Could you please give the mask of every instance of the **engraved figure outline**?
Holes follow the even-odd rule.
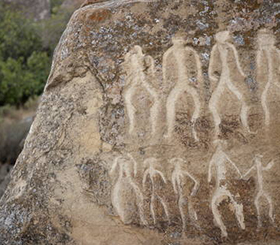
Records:
[[[272,57],[276,54],[280,59],[280,51],[275,45],[276,39],[275,41],[275,36],[266,29],[261,29],[260,31],[259,29],[257,40],[258,38],[258,49],[256,57],[256,61],[258,69],[263,63],[262,62],[262,56],[265,56],[267,58],[268,66],[268,73],[267,82],[262,93],[261,98],[261,103],[264,113],[265,121],[265,125],[269,127],[270,121],[270,112],[267,105],[267,98],[269,89],[274,85],[279,88],[280,88],[280,84],[275,83],[275,76],[273,70],[273,61]]]
[[[132,103],[132,99],[136,92],[137,88],[139,85],[145,88],[148,93],[153,97],[153,104],[150,110],[150,121],[152,133],[153,135],[156,131],[158,116],[158,112],[160,104],[159,96],[156,90],[153,85],[148,82],[146,78],[146,74],[144,72],[145,68],[144,63],[148,61],[151,75],[154,75],[155,71],[154,61],[152,57],[144,55],[142,49],[139,45],[136,45],[126,54],[125,59],[124,66],[127,73],[126,85],[126,89],[123,94],[129,122],[129,133],[132,134],[135,129],[135,114],[137,110]]]
[[[127,157],[123,156],[123,155],[116,157],[109,173],[111,175],[115,172],[117,167],[119,166],[119,175],[113,189],[112,194],[112,203],[115,209],[120,217],[122,221],[125,221],[125,211],[121,206],[119,202],[119,198],[118,194],[121,190],[121,184],[124,177],[127,180],[129,184],[132,188],[136,196],[136,204],[139,211],[139,214],[140,220],[143,225],[147,225],[147,221],[145,220],[144,211],[144,198],[142,193],[140,189],[133,179],[137,174],[137,163],[131,154],[127,153]],[[129,168],[129,163],[131,163],[132,161],[133,167],[133,177]],[[121,158],[124,161],[120,162]]]
[[[267,171],[271,169],[272,168],[274,164],[274,160],[269,161],[265,167],[264,168],[261,159],[264,157],[258,153],[254,158],[253,161],[253,166],[244,174],[242,178],[244,179],[248,179],[247,177],[251,172],[255,170],[256,171],[257,179],[257,193],[254,200],[254,204],[256,208],[258,217],[258,227],[259,229],[262,225],[260,209],[260,198],[264,197],[267,201],[269,205],[269,214],[270,222],[274,225],[273,209],[273,205],[271,196],[265,191],[264,192],[263,177],[263,171]]]
[[[209,101],[209,108],[214,120],[215,128],[215,133],[217,137],[220,133],[220,129],[221,119],[219,111],[218,113],[217,105],[220,100],[221,95],[223,94],[226,88],[234,94],[241,104],[240,118],[243,126],[250,134],[251,132],[248,123],[248,112],[249,108],[244,100],[244,96],[233,83],[230,78],[230,69],[227,62],[227,56],[228,50],[234,51],[233,52],[238,71],[245,78],[246,76],[241,67],[238,53],[234,45],[228,42],[230,35],[230,31],[220,31],[215,36],[216,43],[213,47],[211,51],[208,72],[210,80],[216,83],[216,87],[212,93],[211,97]],[[221,74],[219,78],[214,74],[214,70],[215,62],[213,59],[218,51],[221,65]]]
[[[187,230],[186,229],[186,216],[184,212],[183,207],[185,200],[188,202],[188,210],[190,216],[193,220],[197,220],[197,215],[191,204],[185,196],[184,198],[183,192],[182,181],[186,175],[188,177],[194,182],[194,186],[190,196],[195,196],[199,188],[199,183],[188,171],[184,170],[182,170],[182,164],[186,162],[186,161],[180,158],[172,158],[169,162],[174,165],[174,169],[172,173],[172,181],[173,189],[175,193],[178,197],[178,204],[182,222],[183,231]]]
[[[166,138],[170,138],[172,136],[174,129],[176,113],[176,103],[180,95],[185,92],[191,95],[194,103],[194,111],[191,119],[192,129],[192,133],[195,140],[199,141],[195,128],[195,124],[200,114],[201,108],[201,104],[198,93],[196,88],[187,81],[187,68],[184,61],[185,55],[189,52],[193,54],[195,60],[197,71],[197,83],[203,82],[202,69],[200,58],[195,49],[191,47],[185,45],[186,42],[183,37],[179,36],[174,36],[172,39],[173,46],[166,51],[163,56],[163,79],[165,84],[169,83],[168,82],[166,77],[167,71],[169,68],[168,63],[168,59],[170,55],[174,56],[177,64],[178,72],[178,79],[175,86],[172,89],[168,96],[166,104],[167,133],[165,135]]]
[[[160,176],[160,177],[165,184],[167,184],[166,178],[165,178],[163,173],[155,168],[156,162],[157,164],[157,159],[152,157],[147,159],[144,162],[145,165],[148,166],[145,171],[144,170],[142,185],[144,189],[146,182],[147,184],[147,178],[149,177],[151,181],[152,189],[151,201],[150,205],[150,209],[152,216],[154,224],[155,226],[156,224],[156,215],[154,209],[156,199],[158,199],[160,202],[164,210],[166,216],[168,220],[168,223],[170,223],[170,217],[167,205],[162,197],[157,194],[155,190],[155,186],[154,179],[157,175]]]
[[[216,149],[211,159],[209,164],[208,177],[208,183],[210,183],[212,179],[212,168],[215,167],[216,171],[216,185],[214,193],[212,196],[211,205],[212,212],[214,217],[214,220],[218,227],[220,228],[222,237],[227,237],[228,235],[226,228],[222,220],[221,214],[218,209],[219,204],[226,198],[229,198],[234,208],[236,218],[242,230],[246,229],[245,228],[243,209],[243,204],[238,204],[233,195],[227,188],[227,183],[223,183],[226,181],[226,164],[228,163],[233,166],[233,167],[241,178],[242,176],[240,171],[236,165],[228,156],[223,150],[223,146],[226,142],[219,140],[217,140],[213,143],[217,145]]]

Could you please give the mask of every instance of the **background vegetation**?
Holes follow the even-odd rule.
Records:
[[[41,94],[43,90],[50,68],[52,55],[55,47],[71,15],[72,11],[68,9],[61,9],[62,0],[51,0],[51,18],[38,22],[28,19],[19,12],[16,11],[10,6],[0,3],[0,107],[12,106],[21,107],[29,100]]]

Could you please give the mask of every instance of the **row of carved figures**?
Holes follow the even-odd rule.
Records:
[[[272,224],[274,225],[273,205],[271,196],[266,192],[263,180],[263,171],[267,171],[273,167],[275,161],[270,161],[264,167],[262,163],[262,155],[256,155],[253,159],[253,166],[243,175],[236,165],[223,150],[223,142],[218,142],[216,150],[209,163],[208,182],[210,183],[212,179],[212,173],[214,168],[216,173],[215,178],[216,183],[215,190],[210,203],[215,222],[220,229],[222,237],[227,237],[227,229],[223,222],[220,211],[218,209],[219,205],[223,200],[228,199],[233,206],[236,218],[241,229],[245,229],[243,209],[243,205],[237,202],[235,197],[230,191],[227,186],[226,174],[228,165],[233,166],[241,179],[248,179],[255,170],[257,183],[257,193],[254,200],[254,204],[257,212],[258,222],[258,228],[262,227],[260,204],[261,197],[269,203],[269,217]],[[111,176],[119,167],[117,179],[112,190],[112,204],[120,218],[125,222],[126,218],[126,211],[123,205],[122,192],[129,188],[133,190],[135,196],[140,219],[143,225],[148,225],[144,212],[144,196],[142,190],[135,180],[137,173],[137,163],[131,154],[118,156],[115,160],[110,171]],[[181,217],[183,230],[186,230],[186,220],[187,216],[184,210],[184,205],[191,205],[184,193],[183,187],[183,183],[186,177],[195,183],[190,196],[195,196],[199,189],[199,182],[189,171],[185,170],[185,160],[180,158],[174,158],[168,161],[174,167],[171,177],[171,181],[174,192],[177,196],[177,202]],[[142,180],[142,186],[144,189],[149,177],[152,188],[150,204],[150,213],[153,219],[155,225],[157,221],[155,210],[155,203],[157,200],[161,204],[167,219],[170,223],[170,216],[167,203],[164,199],[157,191],[155,184],[156,178],[160,178],[164,184],[168,183],[164,173],[157,169],[157,158],[149,158],[144,161],[145,169]],[[195,222],[198,220],[197,214],[193,208],[189,206],[188,210],[191,220]],[[132,202],[132,199],[125,196],[125,201]]]
[[[176,113],[176,104],[180,96],[184,93],[189,94],[193,100],[194,106],[194,111],[191,118],[192,130],[193,137],[197,141],[199,140],[195,128],[195,124],[201,113],[201,103],[198,90],[197,85],[203,81],[202,68],[201,62],[198,53],[191,47],[185,45],[186,42],[183,37],[176,36],[172,38],[173,45],[164,54],[162,68],[164,84],[169,84],[176,83],[169,92],[166,103],[166,118],[167,128],[166,137],[170,137],[173,135]],[[247,132],[251,133],[248,123],[248,112],[249,108],[245,100],[244,93],[235,85],[231,75],[235,72],[246,78],[246,75],[241,66],[238,53],[234,45],[229,42],[230,38],[230,32],[226,31],[222,31],[215,35],[216,44],[213,46],[210,57],[209,69],[208,74],[211,82],[217,84],[211,96],[209,103],[209,109],[213,117],[216,136],[220,133],[221,116],[218,110],[218,105],[223,94],[228,90],[232,93],[241,104],[240,118],[242,125]],[[127,76],[125,88],[123,94],[125,105],[129,123],[129,134],[134,132],[136,123],[135,116],[137,109],[133,106],[132,99],[138,92],[139,87],[144,88],[153,99],[153,104],[150,109],[150,118],[151,130],[154,135],[156,128],[160,106],[160,95],[153,83],[152,80],[156,80],[154,59],[150,56],[144,55],[141,47],[136,45],[126,54],[123,66]],[[265,86],[261,96],[261,103],[264,113],[264,120],[267,127],[270,123],[270,113],[267,104],[268,93],[271,88],[280,88],[280,84],[276,79],[275,69],[279,64],[275,64],[275,58],[280,63],[280,52],[275,45],[275,38],[273,34],[263,28],[258,34],[258,49],[256,57],[256,61],[258,68],[267,63],[268,75],[265,81],[261,81]],[[231,52],[233,55],[235,64],[233,69],[230,67],[228,58]],[[195,67],[195,72],[191,71],[186,64],[187,59],[191,60]],[[177,71],[177,76],[171,81],[168,74]]]

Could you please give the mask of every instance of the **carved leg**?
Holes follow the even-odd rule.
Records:
[[[259,201],[259,200],[262,194],[259,192],[256,197],[254,201],[254,205],[255,205],[257,211],[258,221],[258,227],[259,229],[262,225],[260,212]]]
[[[152,216],[154,224],[155,226],[156,224],[156,217],[154,209],[155,197],[153,193],[151,197],[150,209]]]
[[[186,216],[185,216],[183,208],[184,204],[184,199],[180,194],[178,204],[181,217],[182,223],[182,227],[184,232],[186,229]]]
[[[170,216],[168,210],[168,208],[166,204],[163,199],[159,196],[158,197],[164,209],[165,214],[168,220],[168,223],[170,223]]]
[[[245,101],[243,96],[235,86],[230,82],[228,82],[228,86],[230,90],[237,98],[241,103],[241,107],[240,116],[241,122],[243,126],[247,131],[247,132],[252,133],[250,130],[248,123],[248,111],[249,109]]]
[[[132,96],[133,98],[135,87],[131,88],[126,92],[124,96],[124,100],[127,112],[129,123],[129,134],[132,134],[134,130],[135,126],[134,124],[135,122],[135,114],[136,110],[134,106],[132,104]]]
[[[224,224],[222,220],[221,215],[218,209],[218,207],[219,203],[223,200],[218,200],[224,195],[214,195],[212,199],[211,204],[212,211],[214,218],[214,220],[219,228],[220,228],[221,232],[221,236],[223,237],[227,237],[228,236],[225,225]]]
[[[269,204],[269,217],[272,224],[274,224],[273,209],[273,205],[271,197],[267,194],[265,193],[264,195],[266,198]]]
[[[216,89],[213,93],[210,99],[209,104],[209,109],[213,116],[215,128],[215,132],[216,138],[219,135],[220,131],[219,126],[221,122],[221,119],[219,113],[217,109],[217,105],[220,97],[223,91],[223,89],[216,88]]]
[[[175,87],[171,92],[168,97],[166,105],[166,111],[167,129],[167,134],[164,136],[168,138],[172,137],[173,131],[174,131],[176,112],[176,105],[177,99],[181,92],[181,89]]]
[[[238,222],[242,230],[243,229],[244,231],[245,227],[243,211],[243,206],[242,204],[238,204],[234,199],[231,193],[229,192],[228,191],[228,195],[235,209],[235,215]]]
[[[131,180],[130,183],[134,190],[136,197],[137,205],[139,212],[140,219],[143,225],[148,225],[147,221],[145,220],[144,209],[144,198],[142,193],[138,186]]]
[[[152,130],[152,134],[155,134],[156,133],[156,129],[158,118],[158,114],[159,110],[160,102],[158,97],[154,97],[154,101],[155,100],[153,105],[151,109],[150,122]]]
[[[267,106],[267,96],[270,85],[270,83],[267,83],[263,92],[261,96],[261,103],[264,113],[265,121],[265,125],[268,126],[269,126],[270,122],[270,114],[269,110]]]
[[[198,139],[197,134],[195,128],[195,124],[200,114],[201,102],[200,104],[199,96],[197,92],[194,88],[190,87],[189,86],[188,91],[192,96],[194,103],[194,112],[191,120],[192,126],[192,133],[195,140],[195,141],[199,141],[199,137]]]

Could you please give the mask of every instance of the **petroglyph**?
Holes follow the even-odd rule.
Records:
[[[133,202],[132,197],[130,196],[128,200],[125,193],[130,191],[131,188],[136,198],[136,204],[139,212],[140,220],[143,225],[147,225],[146,219],[145,221],[143,203],[144,205],[144,198],[142,193],[140,189],[133,179],[133,177],[136,177],[137,171],[137,163],[129,153],[127,156],[120,156],[116,158],[112,166],[110,173],[112,175],[116,170],[119,166],[119,174],[116,182],[112,190],[112,203],[114,208],[121,219],[125,223],[129,223],[131,217],[128,217],[126,210],[124,206],[129,202]],[[133,168],[131,171],[131,167]]]
[[[243,95],[234,84],[231,78],[231,74],[232,72],[229,66],[228,59],[228,55],[231,50],[233,52],[236,65],[238,72],[245,78],[246,76],[243,71],[240,64],[237,51],[235,47],[229,42],[230,34],[227,30],[216,34],[215,38],[217,43],[213,47],[211,54],[209,66],[209,77],[212,83],[217,83],[216,87],[213,92],[209,102],[209,108],[213,116],[215,127],[215,133],[217,137],[220,132],[219,126],[221,122],[221,118],[218,109],[218,103],[222,95],[225,91],[227,89],[232,92],[241,103],[241,107],[240,116],[242,124],[247,131],[251,133],[249,128],[247,119],[248,107],[244,100],[244,96]],[[220,70],[215,68],[222,68]]]
[[[170,223],[170,217],[167,205],[164,200],[157,192],[155,184],[156,179],[155,181],[156,176],[159,176],[163,182],[163,183],[167,184],[167,182],[163,174],[163,173],[156,169],[157,159],[153,158],[149,158],[144,161],[145,166],[147,166],[147,168],[144,173],[143,177],[143,181],[142,183],[144,189],[148,177],[150,178],[152,187],[151,201],[150,206],[150,212],[151,212],[154,224],[156,224],[155,204],[156,200],[158,199],[164,210],[164,212],[169,223]]]
[[[174,131],[176,112],[176,103],[178,102],[179,96],[185,93],[190,94],[194,102],[194,111],[191,120],[193,137],[197,141],[199,140],[195,129],[195,124],[200,114],[201,104],[196,86],[196,84],[202,82],[202,77],[201,62],[197,53],[194,49],[190,47],[186,47],[184,38],[180,37],[173,37],[172,41],[174,45],[164,53],[163,60],[163,77],[165,85],[170,83],[168,74],[170,70],[176,69],[177,74],[175,84],[170,93],[167,99],[166,108],[167,132],[165,136],[168,138],[172,137],[173,131]],[[196,65],[196,77],[192,77],[190,69],[189,71],[186,62],[188,57],[193,60]],[[196,79],[196,83],[190,82]],[[174,61],[169,62],[172,58]]]
[[[260,209],[260,199],[263,198],[268,202],[269,206],[269,217],[272,224],[274,224],[273,207],[272,199],[268,193],[264,190],[263,175],[263,171],[267,171],[271,169],[274,165],[274,161],[270,161],[265,168],[264,166],[263,168],[262,162],[261,160],[263,156],[261,155],[256,155],[254,159],[253,160],[254,164],[253,165],[242,178],[247,179],[250,173],[251,173],[256,170],[257,180],[257,194],[254,201],[254,204],[256,208],[258,217],[258,227],[259,229],[262,225]]]
[[[212,168],[215,168],[216,174],[216,186],[211,202],[211,207],[215,222],[220,229],[223,237],[227,237],[227,231],[222,219],[221,215],[218,209],[219,204],[225,199],[229,199],[232,204],[234,208],[236,218],[241,228],[241,229],[245,229],[244,217],[243,212],[243,205],[237,203],[234,197],[231,193],[227,188],[226,178],[227,168],[226,168],[228,164],[232,165],[240,177],[241,179],[242,175],[236,165],[227,155],[223,150],[223,142],[219,140],[215,141],[217,145],[216,150],[211,159],[209,164],[208,181],[210,183],[212,179]]]
[[[263,29],[258,32],[258,49],[256,58],[257,64],[257,68],[260,69],[260,67],[267,63],[268,74],[267,75],[267,80],[265,81],[260,81],[258,82],[262,83],[266,82],[264,89],[261,96],[261,102],[264,113],[265,121],[265,125],[269,127],[270,121],[270,113],[267,104],[267,100],[269,89],[274,86],[278,88],[279,89],[280,88],[279,79],[279,77],[277,82],[277,78],[275,72],[275,68],[279,70],[278,65],[279,67],[280,57],[280,50],[275,47],[275,39],[274,35],[267,30]],[[277,61],[279,62],[275,62],[275,60]]]
[[[170,164],[174,165],[174,169],[172,173],[172,183],[175,194],[178,196],[178,204],[182,221],[183,230],[186,230],[186,217],[185,212],[183,208],[184,205],[188,204],[188,210],[191,218],[193,222],[197,221],[197,215],[193,208],[190,201],[189,203],[187,197],[184,196],[183,187],[183,182],[185,177],[189,177],[194,183],[194,186],[190,196],[194,196],[196,194],[199,187],[199,183],[190,173],[185,170],[182,169],[182,165],[186,162],[183,159],[179,158],[174,158],[170,160]]]
[[[158,116],[158,112],[160,103],[158,94],[153,84],[149,83],[147,76],[144,71],[148,69],[150,76],[154,75],[154,61],[152,57],[144,55],[140,46],[136,45],[127,53],[125,57],[125,61],[123,65],[125,71],[127,75],[126,80],[126,86],[124,90],[124,100],[126,108],[128,118],[129,122],[129,133],[132,134],[135,129],[135,114],[137,110],[132,103],[133,96],[137,93],[137,88],[141,87],[145,88],[148,93],[152,96],[153,100],[153,104],[150,109],[150,121],[152,134],[156,133],[156,128]]]

